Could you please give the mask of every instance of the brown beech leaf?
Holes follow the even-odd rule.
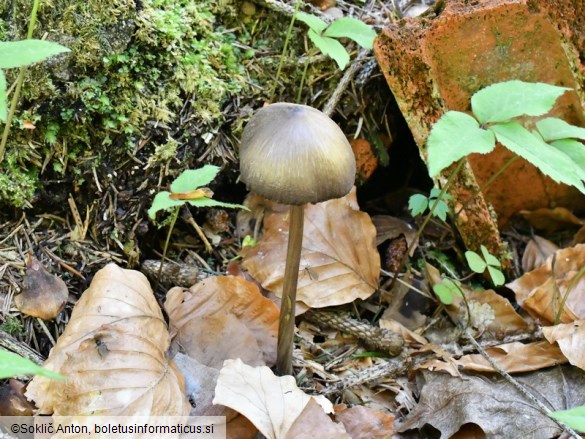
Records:
[[[231,408],[242,414],[252,422],[267,439],[282,439],[289,438],[288,433],[292,426],[302,413],[312,398],[328,413],[332,411],[332,405],[327,399],[321,396],[313,397],[306,394],[298,388],[293,377],[289,375],[277,378],[267,366],[255,367],[248,366],[238,359],[236,360],[226,360],[220,374],[215,391],[214,404],[220,404]],[[314,436],[319,436],[319,430],[313,430]]]
[[[15,297],[15,303],[17,308],[24,314],[46,320],[54,319],[61,311],[67,302],[68,294],[68,290],[64,281],[58,277],[48,272],[38,260],[29,253],[27,261],[27,266],[23,284],[23,290],[21,294]]]
[[[336,410],[335,418],[342,423],[352,439],[383,439],[392,437],[393,433],[393,425],[395,418],[393,415],[367,406],[355,406],[342,411]]]
[[[25,389],[25,385],[19,381],[14,379],[8,379],[0,387],[0,417],[9,416],[32,416],[35,408],[33,404],[26,399],[24,395]]]
[[[462,379],[445,374],[425,371],[419,375],[417,382],[422,389],[419,404],[397,428],[398,432],[419,428],[428,423],[440,431],[442,438],[451,438],[464,424],[473,423],[479,426],[488,438],[510,438],[529,437],[533,439],[548,439],[559,436],[561,428],[550,418],[542,413],[538,407],[531,403],[506,380],[494,376],[489,379],[479,376],[466,376]],[[578,368],[561,366],[514,377],[552,410],[560,410],[585,404],[585,373]]]
[[[528,243],[525,249],[522,259],[522,266],[523,272],[529,272],[539,267],[545,263],[547,258],[557,251],[560,248],[547,239],[535,235]]]
[[[36,402],[40,414],[71,415],[132,415],[155,416],[159,415],[182,416],[189,414],[190,404],[186,398],[183,379],[173,362],[168,361],[165,353],[170,344],[170,338],[164,318],[145,276],[137,271],[123,269],[111,263],[97,272],[89,288],[84,292],[74,308],[68,325],[43,366],[67,376],[67,381],[58,381],[36,376],[28,386],[26,396]]]
[[[580,244],[573,247],[559,250],[547,259],[545,264],[534,270],[507,284],[507,287],[514,291],[518,303],[532,316],[550,324],[559,316],[559,322],[566,323],[585,318],[585,276],[580,271],[585,265],[585,244]]]
[[[492,290],[486,290],[480,291],[474,290],[462,284],[460,287],[467,299],[472,318],[471,321],[472,326],[485,330],[496,336],[502,336],[522,333],[530,329],[530,325],[516,312],[508,300]],[[453,304],[446,309],[450,316],[458,321],[467,317],[467,308],[464,301],[458,296],[454,298]],[[437,269],[429,264],[426,264],[427,275],[433,285],[442,281],[442,277]]]
[[[240,358],[254,365],[274,365],[276,357],[276,341],[278,329],[279,310],[271,301],[263,297],[256,285],[240,277],[230,276],[208,277],[187,290],[177,287],[168,291],[165,307],[169,317],[173,341],[179,344],[186,354],[204,365],[220,369],[226,359]]]
[[[531,211],[524,210],[519,212],[528,222],[538,230],[542,230],[549,234],[559,230],[563,230],[569,227],[583,226],[584,222],[567,209],[563,207],[557,207],[552,209],[548,208],[541,208]]]
[[[191,408],[190,416],[226,416],[226,421],[227,439],[253,439],[258,431],[256,427],[243,416],[237,412],[227,407],[220,405],[214,405],[212,401],[214,397],[216,384],[219,373],[219,369],[206,366],[184,354],[179,352],[174,358],[177,366],[185,378],[186,393],[190,400],[194,402],[194,407]]]
[[[509,373],[519,373],[532,371],[566,363],[567,359],[563,355],[559,347],[546,341],[539,341],[526,344],[518,342],[514,342],[488,348],[485,349],[488,355],[505,371]],[[431,360],[420,367],[421,369],[438,370],[442,370],[447,372],[454,376],[460,376],[460,369],[482,372],[495,372],[490,363],[480,354],[465,355],[458,359],[450,359],[448,362],[439,360]]]
[[[325,307],[348,303],[358,298],[365,299],[376,290],[380,271],[380,259],[375,244],[376,231],[368,214],[358,210],[355,187],[349,194],[342,198],[306,206],[302,249],[297,292],[297,301],[302,302],[310,307]],[[264,222],[265,232],[259,243],[245,254],[243,265],[264,288],[280,296],[282,290],[288,235],[288,214],[273,213],[266,216]]]
[[[550,343],[556,342],[565,356],[571,364],[585,370],[585,320],[580,320],[569,323],[556,325],[551,327],[546,327],[542,328],[543,334]]]
[[[333,422],[324,411],[322,407],[313,399],[310,399],[299,416],[292,425],[286,436],[287,439],[313,439],[317,436],[320,439],[357,439],[357,436],[350,436],[346,431],[343,424]],[[373,439],[375,437],[369,436]]]

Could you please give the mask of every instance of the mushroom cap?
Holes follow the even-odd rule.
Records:
[[[309,106],[287,103],[275,103],[258,110],[246,126],[243,133],[240,148],[240,161],[241,179],[251,191],[277,202],[294,205],[319,202],[344,196],[350,191],[354,183],[356,165],[354,155],[350,145],[342,131],[330,118],[320,111]]]

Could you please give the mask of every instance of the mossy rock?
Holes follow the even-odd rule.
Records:
[[[145,146],[143,159],[147,160],[157,147],[167,144],[171,135],[177,141],[203,142],[204,133],[215,132],[224,121],[222,107],[229,98],[247,87],[241,61],[243,51],[232,45],[236,36],[223,25],[236,17],[236,2],[227,0],[141,0],[54,0],[42,2],[34,34],[37,39],[42,36],[71,48],[71,53],[54,57],[29,69],[7,147],[0,184],[0,202],[20,207],[34,204],[34,195],[42,180],[65,180],[79,187],[92,180],[96,167],[115,168]],[[31,2],[15,0],[0,4],[0,37],[4,40],[16,40],[26,38]],[[16,78],[17,70],[7,70],[9,87]]]

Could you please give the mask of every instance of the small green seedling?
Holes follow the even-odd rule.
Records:
[[[420,215],[435,203],[441,192],[441,190],[437,188],[433,188],[430,192],[429,197],[419,194],[412,195],[409,199],[408,207],[413,217]],[[433,212],[433,216],[440,218],[442,221],[446,221],[447,211],[448,213],[448,207],[445,201],[451,199],[451,196],[447,194],[443,194]]]
[[[460,282],[449,278],[445,278],[440,283],[433,285],[433,290],[441,302],[446,305],[449,305],[453,303],[453,299],[456,295],[462,297],[461,286]]]
[[[156,194],[151,207],[148,211],[149,217],[154,220],[158,211],[172,209],[183,205],[186,203],[196,207],[214,207],[235,208],[248,209],[244,206],[239,204],[226,203],[212,199],[213,195],[212,191],[204,186],[214,180],[219,170],[218,166],[206,165],[204,167],[194,170],[186,170],[174,180],[170,187],[171,191],[162,191]]]
[[[549,413],[549,416],[559,421],[565,425],[580,432],[585,432],[585,406],[581,406],[570,409],[558,411],[553,412]]]
[[[171,186],[171,191],[162,191],[157,194],[154,199],[151,207],[148,211],[149,216],[153,221],[156,217],[156,214],[161,210],[172,210],[172,214],[169,229],[163,251],[162,261],[164,261],[173,228],[179,213],[179,208],[187,203],[196,207],[212,207],[239,208],[248,210],[245,206],[238,204],[226,203],[212,199],[213,193],[206,185],[213,181],[219,171],[218,166],[206,165],[204,167],[194,170],[186,170],[174,180]],[[204,234],[196,222],[192,219],[192,224],[200,238],[204,243],[207,251],[211,252],[212,248]],[[162,272],[163,265],[161,262],[159,270],[159,279]]]
[[[560,119],[551,117],[535,122],[536,130],[529,130],[525,124],[513,119],[527,116],[536,117],[543,116],[551,110],[557,99],[569,89],[542,83],[529,83],[515,80],[495,84],[487,87],[474,94],[471,99],[471,108],[473,116],[462,112],[452,111],[445,113],[433,127],[427,141],[427,163],[430,176],[434,178],[447,167],[472,153],[486,154],[493,150],[497,141],[517,155],[529,161],[543,173],[558,182],[573,186],[585,194],[585,147],[576,139],[585,140],[585,129],[571,125]]]
[[[334,59],[340,69],[343,70],[349,62],[349,55],[345,48],[338,40],[340,38],[348,38],[354,41],[363,48],[372,49],[374,40],[376,33],[372,28],[361,21],[353,18],[346,17],[337,19],[330,24],[313,15],[297,11],[296,18],[306,24],[309,28],[308,35],[313,44],[324,54]]]
[[[40,367],[31,361],[16,354],[2,349],[0,349],[0,379],[10,378],[10,377],[26,375],[38,375],[57,380],[65,380],[66,377],[50,370]]]
[[[505,278],[501,270],[501,264],[499,260],[489,252],[485,246],[481,244],[481,251],[483,256],[481,256],[477,253],[473,251],[466,251],[465,254],[469,267],[472,271],[479,274],[483,274],[487,268],[493,283],[496,286],[500,286],[504,284]]]

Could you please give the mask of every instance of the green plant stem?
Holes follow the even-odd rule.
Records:
[[[308,69],[309,63],[309,56],[307,56],[304,67],[299,88],[296,99],[296,103],[299,104],[302,96],[302,92]]]
[[[9,111],[0,142],[0,163],[3,161],[6,145],[12,122],[19,99],[22,86],[26,70],[25,65],[19,69],[19,73],[17,78],[16,87],[11,102]],[[31,39],[33,35],[34,29],[36,23],[37,13],[40,1],[41,0],[34,0],[28,27],[27,39]]]
[[[465,163],[466,158],[464,157],[458,161],[455,169],[451,173],[445,185],[442,187],[441,191],[433,203],[428,214],[426,216],[411,242],[413,243],[417,243],[424,230],[424,229],[432,217],[443,196],[452,183],[456,175],[458,174]],[[400,266],[395,273],[391,283],[390,282],[389,291],[393,288],[395,282],[399,274],[404,267],[409,252],[408,248],[401,260]]]
[[[284,59],[290,40],[297,13],[300,8],[301,0],[297,0],[295,6],[294,12],[292,16],[286,36],[278,67],[276,75],[270,96],[271,103],[274,99],[278,82],[284,62]]]
[[[564,296],[562,297],[561,302],[554,318],[554,324],[556,325],[560,323],[561,316],[565,306],[567,300],[569,295],[572,291],[575,286],[581,278],[585,273],[585,266],[580,268],[580,269],[573,278],[570,283]],[[557,284],[555,276],[555,285]],[[554,271],[554,265],[553,267],[553,273]]]
[[[521,157],[515,154],[514,156],[507,160],[505,164],[495,173],[479,188],[475,191],[470,199],[466,201],[460,209],[455,213],[455,217],[459,216],[460,213],[467,208],[472,199],[479,193],[484,192],[493,182],[496,178],[500,175],[512,164]]]
[[[163,252],[158,272],[157,277],[155,288],[155,290],[160,282],[163,267],[173,229],[179,214],[180,206],[175,207],[175,208],[171,218],[171,222],[169,226],[169,231],[168,231],[163,250]]]
[[[294,333],[295,321],[295,305],[299,270],[303,235],[304,205],[291,205],[289,212],[289,235],[281,304],[278,335],[276,372],[279,376],[292,375],[292,357]]]

